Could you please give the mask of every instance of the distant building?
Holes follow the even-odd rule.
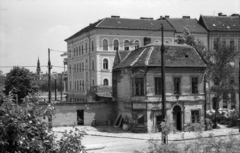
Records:
[[[169,23],[165,20],[153,20],[153,18],[147,18],[133,19],[121,18],[118,16],[113,16],[110,18],[105,18],[98,21],[82,29],[78,32],[65,40],[67,42],[68,54],[67,62],[68,68],[68,92],[69,100],[74,102],[78,101],[82,102],[86,101],[88,93],[92,86],[112,86],[112,72],[113,62],[117,51],[129,51],[146,45],[153,42],[161,42],[161,34],[160,30],[161,24],[163,24],[165,33],[164,32],[165,43],[174,43],[174,33],[175,31]]]
[[[159,131],[159,125],[162,120],[162,101],[161,96],[162,92],[161,71],[161,53],[160,51],[161,43],[153,43],[130,52],[122,51],[117,52],[113,69],[113,97],[118,104],[119,114],[121,114],[123,119],[129,119],[133,125],[133,130],[145,130],[149,132],[155,132]],[[174,124],[177,130],[184,130],[184,124],[189,123],[195,123],[203,120],[205,96],[204,91],[204,74],[206,66],[202,59],[193,47],[187,45],[167,44],[166,42],[165,46],[166,50],[165,51],[166,103],[167,115],[171,121],[174,121]]]
[[[240,18],[239,14],[234,14],[230,16],[223,15],[222,13],[219,13],[218,16],[205,16],[201,15],[199,19],[199,24],[201,24],[208,32],[208,38],[207,36],[208,44],[208,48],[212,50],[215,50],[217,46],[217,39],[220,38],[221,43],[224,45],[228,46],[233,47],[238,51],[240,51]],[[234,58],[235,68],[235,72],[230,80],[233,81],[237,84],[236,93],[231,95],[225,95],[223,96],[223,100],[220,101],[219,106],[221,108],[225,108],[234,109],[238,105],[239,97],[238,90],[239,92],[239,74],[240,54],[235,60]],[[208,97],[209,104],[208,108],[214,108],[214,104],[216,100],[216,98],[212,96],[209,92],[210,95]],[[210,82],[208,86],[211,87],[215,85],[214,82]],[[229,96],[229,98],[226,97]]]

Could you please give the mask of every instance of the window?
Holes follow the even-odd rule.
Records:
[[[192,123],[198,123],[200,120],[200,111],[198,110],[192,110],[191,113],[191,117]]]
[[[108,42],[105,38],[103,41],[103,50],[107,51],[108,49]]]
[[[197,94],[198,92],[198,77],[193,77],[192,80],[192,92],[193,94]]]
[[[217,38],[214,38],[213,46],[214,44],[213,49],[217,49],[217,44],[218,46],[217,42]]]
[[[162,93],[162,78],[160,77],[156,77],[155,80],[155,95],[161,95]]]
[[[214,81],[213,79],[214,85],[219,85],[218,77],[214,77]]]
[[[92,59],[92,70],[94,70],[94,59]]]
[[[92,53],[94,50],[94,42],[92,40]]]
[[[88,81],[88,72],[86,72],[86,81]]]
[[[92,85],[94,85],[95,81],[94,83],[94,79],[92,79]]]
[[[235,93],[231,93],[231,109],[235,109],[236,108],[235,104],[236,106],[236,94]]]
[[[82,44],[82,56],[84,53],[84,48]]]
[[[79,45],[78,49],[79,53],[77,54],[81,55],[81,47]]]
[[[141,96],[139,95],[144,95],[144,78],[135,78],[134,81],[134,95]]]
[[[69,65],[69,71],[71,74],[71,65]]]
[[[85,45],[85,53],[88,53],[87,46],[87,42]]]
[[[217,101],[217,97],[213,97],[212,102],[212,107],[215,111],[216,109]]]
[[[78,62],[76,65],[77,67],[76,68],[76,72],[78,72]]]
[[[80,91],[82,88],[82,80],[79,81]]]
[[[234,48],[234,39],[230,39],[230,48]]]
[[[74,81],[74,88],[76,91],[76,81]]]
[[[72,89],[71,82],[70,80],[69,82],[69,89],[71,90]]]
[[[76,65],[74,63],[74,74],[76,71]]]
[[[223,108],[228,108],[228,95],[227,94],[223,94]]]
[[[82,87],[84,91],[84,80],[82,80]]]
[[[79,81],[77,81],[77,91],[79,88]]]
[[[76,55],[75,48],[74,49],[74,57]]]
[[[103,85],[106,86],[110,85],[109,84],[109,83],[108,79],[104,79],[103,81]]]
[[[127,51],[129,50],[129,45],[128,47],[129,43],[129,42],[130,41],[126,40],[124,42],[124,50]]]
[[[103,69],[106,69],[107,71],[108,67],[108,61],[109,60],[105,59],[103,61]]]
[[[118,40],[114,40],[114,51],[120,50],[119,49],[119,44]]]
[[[79,67],[79,72],[83,71],[82,70],[82,64],[80,62]]]
[[[139,40],[136,40],[135,43],[135,49],[139,48],[140,47],[140,43]]]
[[[174,94],[180,94],[181,78],[179,77],[175,77],[174,80]]]
[[[76,47],[76,56],[78,56],[78,47]]]
[[[225,47],[226,47],[226,38],[223,38],[222,41],[222,46]]]
[[[84,62],[82,62],[82,71],[85,71]]]

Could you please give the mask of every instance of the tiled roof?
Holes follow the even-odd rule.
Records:
[[[200,17],[199,21],[203,22],[207,30],[212,31],[233,31],[240,32],[240,17],[226,16],[200,16]]]
[[[169,44],[165,44],[165,67],[206,67],[206,65],[197,52],[193,47],[187,45]],[[148,45],[144,47],[139,48],[133,51],[131,51],[129,55],[117,65],[113,68],[115,69],[119,68],[132,67],[153,67],[158,66],[156,67],[161,67],[161,54],[160,50],[161,46],[161,43],[154,43]]]
[[[164,31],[175,31],[172,27],[167,21],[163,20],[153,20],[139,19],[135,19],[117,18],[104,18],[82,29],[78,32],[66,39],[64,40],[67,41],[84,33],[94,29],[117,29],[136,30],[157,30],[161,28],[161,24],[163,24],[164,28]]]
[[[167,19],[167,20],[173,27],[176,31],[176,32],[181,33],[183,32],[185,27],[192,33],[202,33],[206,34],[208,33],[207,30],[198,23],[198,20],[194,19],[190,19],[176,18],[169,18],[171,19]]]
[[[168,22],[164,20],[153,20],[139,19],[135,19],[117,18],[106,18],[96,27],[102,28],[106,28],[121,29],[146,30],[157,30],[161,28],[161,24],[163,24],[165,32],[166,31],[174,31],[174,30]]]

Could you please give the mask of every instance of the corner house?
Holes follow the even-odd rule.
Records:
[[[157,132],[160,130],[159,125],[162,121],[161,82],[161,43],[155,43],[142,47],[141,47],[133,51],[118,51],[114,61],[113,74],[113,96],[118,104],[119,112],[123,118],[123,119],[129,119],[132,125],[132,129],[137,131],[141,130],[151,132]],[[184,124],[198,122],[203,119],[205,95],[204,92],[204,74],[206,67],[206,65],[196,50],[192,47],[187,45],[169,44],[165,44],[165,75],[166,97],[166,115],[174,124],[177,130],[184,130]]]

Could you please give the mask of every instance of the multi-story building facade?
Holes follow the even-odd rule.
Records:
[[[131,19],[121,18],[118,16],[113,16],[110,18],[105,18],[98,21],[84,28],[75,34],[65,40],[67,42],[68,54],[67,62],[68,68],[68,94],[70,101],[81,101],[79,102],[87,101],[87,94],[91,87],[92,86],[105,85],[112,86],[112,71],[113,63],[117,50],[127,51],[132,50],[136,48],[141,47],[151,42],[161,42],[161,35],[160,31],[161,23],[164,27],[164,37],[166,43],[174,43],[174,33],[175,31],[169,23],[165,20],[154,20],[151,18]],[[129,45],[132,43],[136,44],[133,46]]]
[[[217,46],[217,39],[219,38],[222,44],[228,46],[233,47],[238,51],[240,51],[240,18],[239,14],[234,14],[230,16],[223,15],[222,13],[219,13],[218,16],[203,16],[201,15],[199,19],[199,24],[201,24],[208,32],[207,40],[208,42],[208,49],[213,50],[215,50]],[[236,84],[237,85],[236,90],[236,92],[230,95],[224,95],[222,100],[219,103],[219,107],[222,108],[227,108],[232,109],[236,108],[237,105],[239,105],[239,95],[237,91],[238,91],[239,87],[239,70],[240,58],[240,54],[236,57],[238,58],[233,59],[235,68],[235,73],[233,74],[233,78],[231,78]],[[216,98],[209,91],[208,94],[208,108],[214,108],[214,104],[216,100]],[[214,82],[209,82],[208,86],[210,87],[214,86]],[[229,96],[229,98],[226,97]]]
[[[177,36],[182,36],[184,31],[184,28],[188,29],[191,34],[195,35],[196,38],[203,42],[203,43],[207,48],[208,44],[208,38],[207,40],[208,33],[206,29],[198,23],[198,20],[194,18],[194,19],[189,16],[184,16],[181,18],[170,18],[169,16],[165,16],[164,20],[165,19],[166,20],[171,24],[175,31],[175,38],[179,37]]]
[[[119,112],[124,120],[126,117],[132,123],[134,128],[140,128],[145,129],[149,132],[157,132],[162,119],[162,101],[161,97],[162,92],[161,73],[161,51],[160,53],[161,43],[153,43],[135,50],[126,54],[124,51],[119,51],[114,62],[113,75],[113,96],[117,103],[118,101]],[[204,72],[207,66],[194,48],[187,45],[169,44],[165,44],[165,68],[166,102],[167,115],[169,119],[173,121],[177,130],[184,130],[184,124],[198,122],[203,119],[205,98],[204,87]]]

